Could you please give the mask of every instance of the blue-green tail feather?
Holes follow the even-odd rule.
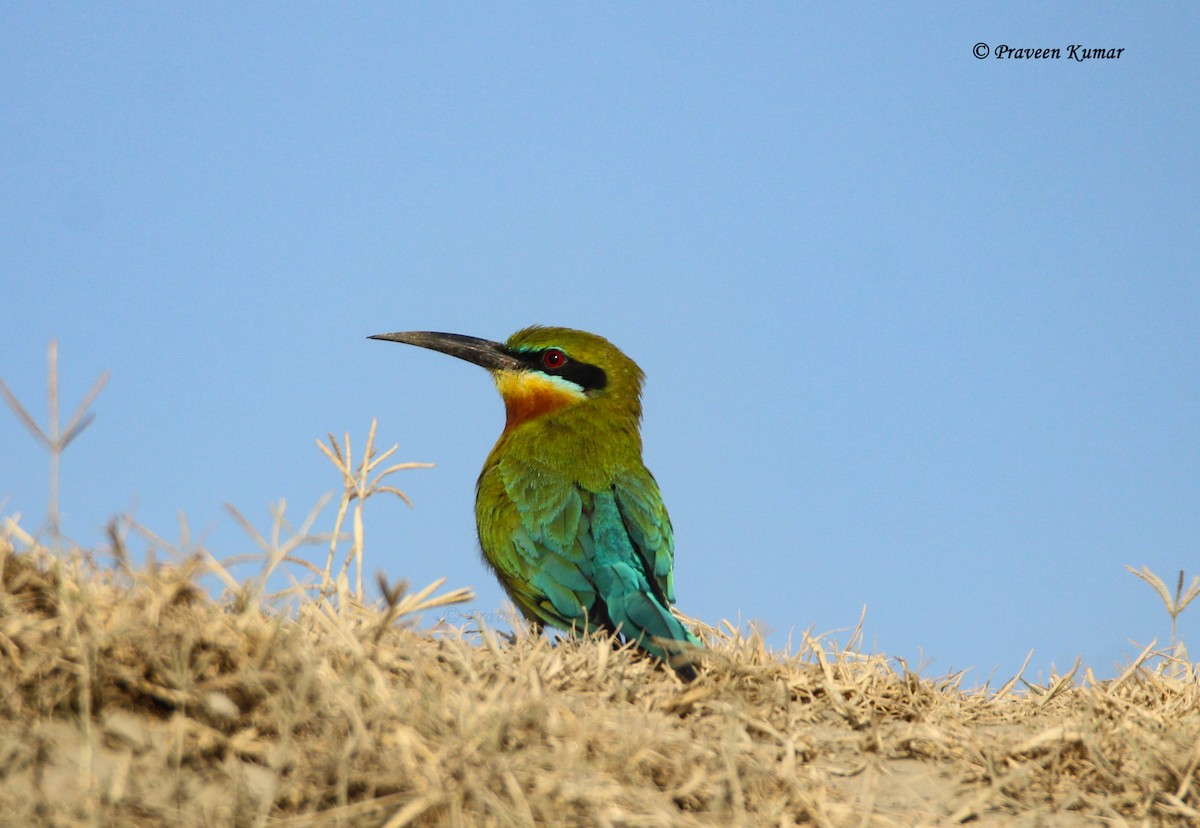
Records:
[[[694,677],[690,656],[701,644],[669,611],[668,581],[654,577],[657,573],[651,568],[654,550],[635,549],[626,519],[613,493],[600,493],[593,497],[592,536],[595,541],[593,556],[593,579],[598,601],[603,603],[606,614],[614,629],[652,654],[668,662],[683,676],[687,673]]]

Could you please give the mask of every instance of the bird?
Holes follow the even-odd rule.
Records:
[[[674,533],[658,484],[643,462],[641,433],[643,372],[633,360],[600,335],[564,327],[530,326],[515,333],[503,343],[459,334],[419,331],[378,334],[368,338],[403,343],[448,354],[489,370],[505,405],[506,419],[503,431],[486,460],[476,486],[475,518],[482,555],[518,609],[540,631],[545,624],[574,634],[606,630],[667,663],[684,682],[694,681],[701,641],[669,611],[674,601]]]

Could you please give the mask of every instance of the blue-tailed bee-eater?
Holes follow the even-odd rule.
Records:
[[[479,477],[476,492],[476,523],[483,555],[522,614],[539,626],[546,624],[569,631],[608,630],[669,663],[680,677],[689,681],[696,677],[693,662],[701,643],[668,609],[674,603],[672,527],[657,483],[643,463],[640,429],[642,372],[635,362],[601,336],[567,328],[534,326],[515,333],[503,343],[448,333],[400,332],[369,337],[433,349],[484,367],[492,374],[506,407],[506,424]]]

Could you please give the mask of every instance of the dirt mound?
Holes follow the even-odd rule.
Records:
[[[0,540],[0,817],[4,824],[214,825],[319,824],[362,825],[787,825],[1025,824],[1186,823],[1200,817],[1200,720],[1195,670],[1150,652],[1114,682],[1064,676],[1041,688],[1015,680],[997,691],[963,691],[956,677],[923,679],[881,655],[864,655],[807,637],[798,655],[773,654],[754,634],[700,627],[709,647],[698,682],[687,687],[656,663],[600,637],[571,641],[415,626],[416,616],[464,596],[390,590],[374,604],[354,600],[345,590],[312,594],[281,610],[249,584],[215,601],[196,579],[212,567],[199,557],[135,568],[119,553],[112,567],[99,566],[81,550],[52,556],[10,522]]]

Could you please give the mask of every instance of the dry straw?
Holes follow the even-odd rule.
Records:
[[[1200,723],[1196,666],[1150,646],[1115,680],[1100,681],[1079,665],[1040,684],[1017,675],[996,690],[961,688],[962,674],[929,679],[896,660],[860,651],[861,629],[843,643],[806,633],[793,653],[772,651],[754,629],[690,622],[710,647],[700,679],[687,687],[657,663],[602,636],[562,641],[429,624],[443,606],[468,599],[468,591],[439,592],[440,582],[415,592],[379,581],[380,598],[367,599],[359,574],[365,554],[361,507],[375,493],[403,494],[381,481],[408,463],[377,470],[390,453],[373,454],[374,426],[362,457],[354,461],[349,440],[322,447],[341,472],[344,492],[333,532],[314,535],[319,508],[292,532],[279,504],[267,534],[235,515],[260,548],[259,573],[245,584],[186,531],[176,545],[124,519],[113,522],[106,549],[54,548],[7,517],[0,532],[0,823],[11,825],[468,825],[826,825],[830,826],[1192,824],[1200,817]],[[308,564],[296,551],[311,542],[330,547],[324,567]],[[131,532],[155,550],[137,565],[127,549]],[[292,588],[268,593],[271,574],[297,574]],[[223,587],[219,596],[197,584],[214,574]],[[352,533],[340,532],[353,504]]]

